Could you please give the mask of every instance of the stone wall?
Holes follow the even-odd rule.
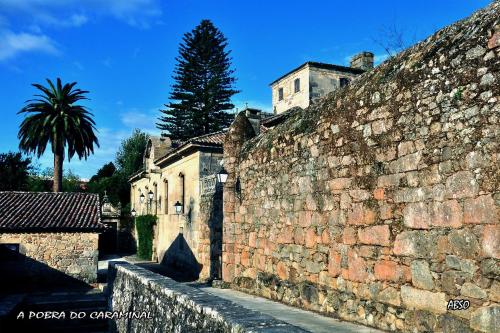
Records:
[[[290,304],[384,329],[401,331],[492,332],[500,327],[500,264],[499,186],[500,44],[499,1],[468,18],[444,29],[353,81],[348,88],[337,90],[311,107],[293,115],[282,124],[254,138],[247,120],[240,113],[231,127],[225,141],[225,167],[230,175],[224,189],[223,279],[235,288]],[[447,301],[467,298],[471,307],[460,311],[447,310]]]
[[[202,291],[131,264],[119,262],[110,263],[108,276],[109,304],[110,310],[125,313],[146,314],[147,317],[140,319],[129,319],[125,316],[114,321],[112,331],[121,332],[146,332],[213,333],[276,332],[302,333],[306,331],[258,312],[246,309],[229,301],[217,297]]]
[[[21,277],[36,280],[42,280],[45,273],[48,279],[53,279],[57,274],[48,273],[52,270],[60,273],[61,279],[63,279],[67,276],[89,283],[96,282],[97,276],[98,252],[98,233],[82,233],[42,232],[40,233],[0,233],[0,244],[19,244],[19,252],[24,258],[20,263],[26,270],[21,267],[17,267],[16,271],[23,274],[28,272],[30,276]],[[14,267],[5,270],[7,275],[14,272]]]
[[[201,195],[200,204],[200,215],[199,213],[200,224],[198,248],[197,252],[199,260],[203,267],[200,273],[200,279],[204,280],[208,279],[221,278],[221,270],[222,242],[222,189],[217,186],[217,192]]]

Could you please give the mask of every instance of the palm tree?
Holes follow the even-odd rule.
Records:
[[[98,140],[94,133],[95,129],[95,123],[90,112],[83,106],[73,104],[78,101],[87,99],[84,95],[89,92],[74,88],[76,82],[63,85],[58,77],[56,86],[47,78],[50,88],[37,84],[31,84],[43,93],[34,95],[39,98],[26,101],[27,105],[19,112],[27,114],[20,126],[18,137],[20,141],[19,148],[27,153],[35,153],[38,158],[44,153],[48,143],[50,142],[54,159],[53,192],[61,192],[64,157],[65,159],[66,147],[69,161],[76,153],[80,159],[87,158],[94,150],[94,143],[99,147]]]

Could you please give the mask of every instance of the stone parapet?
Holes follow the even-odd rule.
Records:
[[[295,333],[308,332],[304,330],[261,313],[247,309],[234,303],[181,283],[134,265],[122,262],[114,262],[110,264],[108,275],[109,305],[110,311],[142,313],[147,313],[148,319],[133,319],[123,318],[115,320],[113,329],[117,332],[152,332],[229,333],[262,332],[277,333],[282,332]]]

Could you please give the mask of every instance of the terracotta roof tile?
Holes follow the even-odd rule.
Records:
[[[222,145],[224,141],[224,140],[227,130],[223,130],[221,131],[212,133],[196,137],[188,140],[187,142],[198,143],[202,143],[200,144],[206,143],[211,144]]]
[[[99,196],[97,194],[83,193],[75,193],[25,192],[12,192],[0,191],[0,232],[17,231],[45,230],[86,231],[99,230],[103,230],[107,227],[101,222]]]

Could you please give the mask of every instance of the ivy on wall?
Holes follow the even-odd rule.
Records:
[[[138,239],[138,243],[137,256],[143,259],[151,260],[153,247],[153,227],[156,223],[157,217],[153,215],[143,215],[135,218]]]

